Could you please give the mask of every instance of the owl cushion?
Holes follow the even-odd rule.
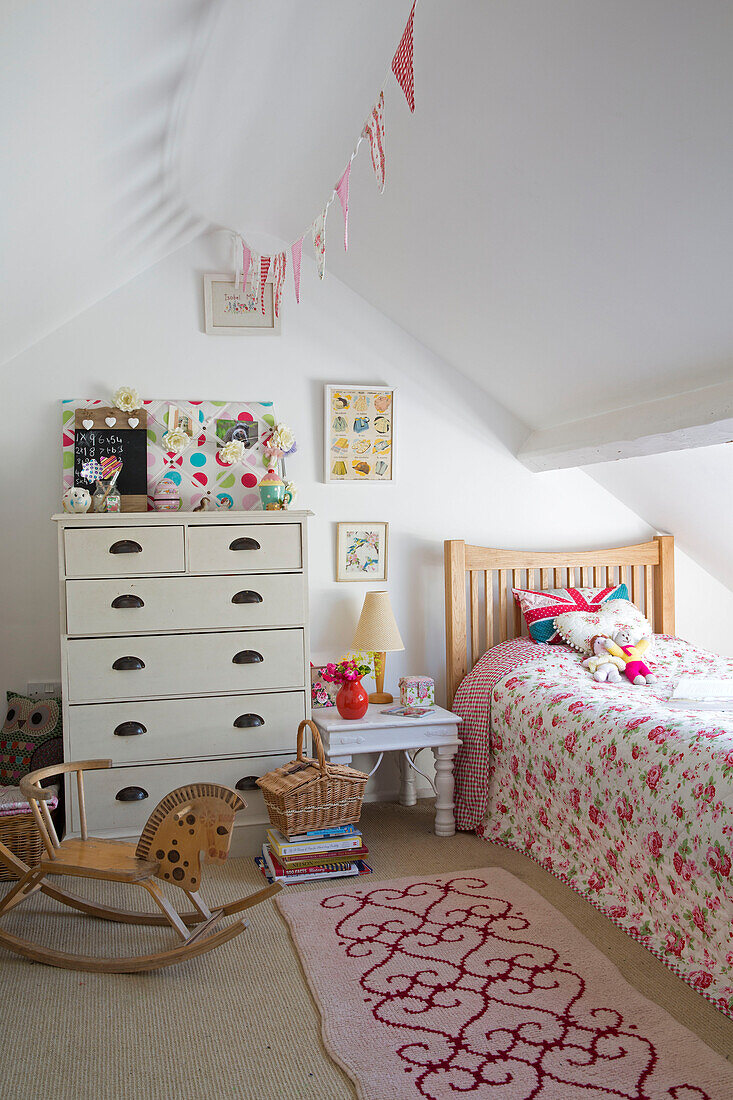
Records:
[[[652,636],[652,627],[641,611],[627,599],[615,599],[610,602],[603,603],[595,611],[570,611],[557,616],[554,622],[555,629],[563,640],[586,656],[591,654],[591,639],[598,635],[611,637],[620,629],[627,626],[637,627],[643,631],[643,637]]]
[[[7,692],[7,710],[0,737],[0,784],[17,786],[21,778],[33,770],[63,762],[61,699],[57,698],[35,699]]]

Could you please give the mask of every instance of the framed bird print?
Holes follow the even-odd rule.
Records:
[[[388,523],[360,522],[349,523],[341,522],[337,526],[337,562],[336,577],[337,581],[386,581],[387,575]]]
[[[325,439],[324,472],[326,482],[353,481],[389,482],[394,480],[394,415],[395,393],[393,388],[364,385],[329,385],[325,386]]]

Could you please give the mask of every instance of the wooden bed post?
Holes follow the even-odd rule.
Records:
[[[655,540],[659,548],[659,563],[655,571],[654,592],[654,633],[673,635],[675,631],[675,594],[674,571],[674,537],[670,535],[656,535]]]
[[[465,577],[465,542],[461,540],[445,540],[444,544],[445,562],[446,660],[446,706],[450,710],[458,686],[467,673],[467,635]]]

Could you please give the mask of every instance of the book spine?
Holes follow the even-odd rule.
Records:
[[[307,855],[314,852],[314,846],[317,853],[317,842],[292,844],[281,844],[268,833],[269,842],[276,853],[285,857],[297,855]],[[356,835],[342,840],[333,840],[330,845],[332,851],[346,851],[361,848],[363,843],[361,836]]]

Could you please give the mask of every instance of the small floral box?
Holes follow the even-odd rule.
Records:
[[[406,676],[399,679],[400,697],[401,706],[433,706],[435,702],[435,691],[434,680],[427,676]]]

